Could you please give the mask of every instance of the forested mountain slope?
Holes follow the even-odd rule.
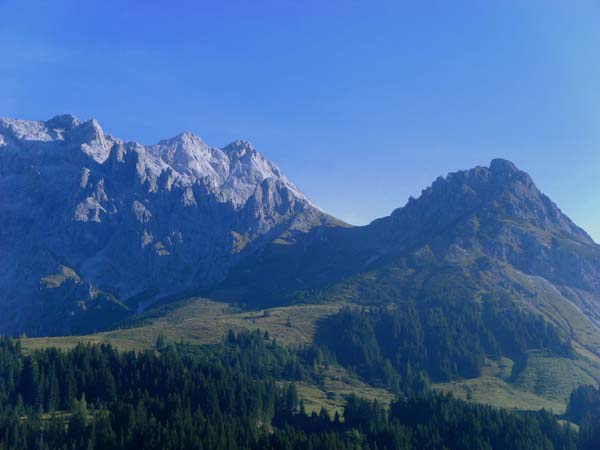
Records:
[[[283,304],[293,302],[347,301],[367,305],[402,305],[408,302],[421,307],[426,304],[461,305],[471,302],[483,310],[487,307],[530,311],[552,323],[579,346],[600,355],[600,337],[598,330],[600,311],[600,249],[584,230],[578,227],[546,196],[540,192],[529,176],[506,160],[495,160],[488,166],[450,174],[445,178],[439,178],[416,199],[410,199],[406,205],[364,227],[346,228],[318,228],[298,236],[293,245],[269,244],[245,263],[236,268],[212,295],[240,301],[252,305]]]

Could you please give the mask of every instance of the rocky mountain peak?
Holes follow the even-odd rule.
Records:
[[[250,154],[256,153],[256,150],[252,143],[244,140],[237,140],[222,148],[223,151],[230,155],[234,157],[239,158],[245,155]]]
[[[57,115],[45,122],[46,126],[51,129],[58,129],[69,130],[78,126],[82,123],[80,120],[74,116],[70,114],[64,114],[60,115]]]
[[[40,288],[40,279],[54,277],[56,266],[75,267],[82,286],[101,287],[111,294],[102,299],[116,298],[123,301],[141,295],[144,307],[160,296],[173,294],[184,289],[201,287],[222,279],[231,268],[250,253],[286,232],[309,229],[335,221],[317,208],[286,178],[278,167],[245,141],[237,141],[223,149],[211,146],[189,131],[150,146],[124,141],[105,133],[96,119],[81,121],[72,115],[58,115],[46,121],[0,119],[0,190],[11,202],[0,202],[0,241],[4,244],[0,256],[0,267],[10,267],[0,275],[0,333],[27,328],[26,323],[40,322],[35,332],[47,331],[62,321],[61,317],[44,318],[43,312],[49,298],[75,318],[98,297],[82,298],[80,290],[66,291],[65,283],[51,292]],[[20,318],[9,315],[15,308],[23,313]],[[99,301],[92,310],[102,309]]]
[[[500,158],[496,158],[491,161],[489,168],[493,173],[514,174],[520,172],[520,171],[515,164],[508,160]]]
[[[375,222],[388,228],[390,233],[402,240],[425,239],[448,230],[458,222],[476,216],[493,224],[508,223],[517,223],[532,230],[536,229],[546,234],[567,235],[587,243],[593,242],[587,233],[577,226],[545,195],[538,189],[529,175],[516,167],[512,162],[501,159],[494,159],[488,167],[479,166],[469,170],[451,173],[444,177],[440,177],[416,199],[411,199],[405,207],[395,210],[390,217]]]
[[[159,145],[179,145],[183,147],[190,148],[201,147],[208,146],[203,140],[202,138],[189,131],[185,131],[172,138],[163,140],[159,142]]]
[[[105,162],[109,155],[112,144],[111,140],[106,137],[103,130],[97,120],[91,119],[80,124],[69,131],[69,137],[77,145],[79,145],[82,151],[99,163]]]
[[[488,169],[495,178],[496,182],[501,185],[513,182],[519,182],[526,187],[537,191],[537,188],[531,177],[525,172],[518,169],[516,165],[508,160],[498,158],[492,160]]]
[[[191,184],[199,179],[207,178],[215,189],[220,185],[228,170],[228,160],[221,152],[205,143],[201,138],[189,132],[184,132],[173,138],[165,140],[144,149],[158,162],[159,170],[163,170],[163,166],[170,167],[187,184]]]

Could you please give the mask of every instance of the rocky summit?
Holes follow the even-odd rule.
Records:
[[[0,333],[56,334],[100,329],[133,312],[142,310],[159,298],[209,285],[221,280],[230,269],[266,242],[285,238],[291,231],[307,231],[316,226],[340,223],[317,208],[283,175],[282,171],[246,141],[237,141],[221,149],[209,145],[188,131],[150,146],[125,141],[105,133],[96,120],[82,121],[70,115],[61,115],[44,122],[0,118]]]

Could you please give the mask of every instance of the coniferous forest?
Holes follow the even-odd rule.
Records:
[[[499,302],[489,301],[482,305],[473,301],[447,302],[412,302],[395,303],[392,307],[373,307],[360,309],[344,308],[338,313],[326,319],[319,329],[316,341],[331,352],[341,364],[354,370],[370,382],[385,384],[396,392],[419,393],[425,390],[429,379],[435,381],[448,381],[460,378],[474,378],[479,376],[486,357],[496,358],[503,355],[517,360],[524,356],[529,349],[545,349],[563,357],[572,358],[575,353],[569,340],[560,335],[557,329],[538,316],[513,308],[502,307]]]
[[[450,449],[463,450],[496,449],[559,450],[596,449],[600,433],[599,392],[593,388],[581,388],[573,393],[567,414],[568,419],[581,425],[581,432],[562,424],[549,412],[513,413],[486,406],[472,404],[430,391],[425,384],[420,391],[401,394],[389,405],[352,396],[347,398],[342,416],[324,410],[307,414],[294,383],[303,380],[319,381],[319,366],[329,363],[333,357],[328,351],[314,347],[289,350],[259,332],[230,333],[223,343],[209,348],[158,341],[156,350],[138,353],[120,352],[109,346],[80,345],[69,351],[50,349],[24,352],[17,340],[5,339],[0,340],[0,446],[3,450],[26,449],[282,449],[341,449]]]

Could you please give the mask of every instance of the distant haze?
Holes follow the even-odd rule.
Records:
[[[416,197],[437,176],[503,157],[530,173],[541,190],[548,194],[570,218],[600,241],[600,175],[599,89],[600,5],[590,2],[469,2],[303,2],[152,2],[92,1],[35,1],[5,0],[0,3],[0,51],[2,55],[0,116],[44,120],[60,113],[72,113],[84,119],[96,117],[108,133],[149,144],[189,129],[216,146],[244,138],[277,164],[297,186],[326,211],[353,224],[364,224],[403,205],[411,194]]]

